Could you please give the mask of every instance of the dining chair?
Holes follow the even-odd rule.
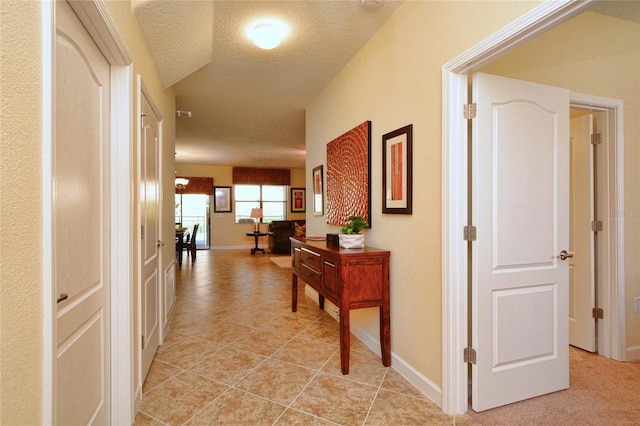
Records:
[[[187,257],[191,256],[192,262],[196,260],[196,237],[199,226],[199,224],[195,224],[191,233],[186,237],[186,241],[183,243],[182,248],[187,250]]]

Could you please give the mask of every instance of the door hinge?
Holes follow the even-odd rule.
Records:
[[[591,144],[596,145],[601,143],[602,141],[602,134],[600,133],[593,133],[595,134],[591,134]]]
[[[603,309],[594,307],[592,311],[592,317],[595,319],[603,319],[604,317]]]
[[[476,239],[476,227],[474,226],[465,226],[464,229],[464,240],[467,241],[475,241]]]
[[[594,232],[598,232],[603,230],[603,225],[602,221],[594,220],[591,223],[591,230]]]
[[[476,364],[476,352],[473,348],[469,347],[468,347],[464,349],[463,357],[465,363],[470,363],[474,365]]]
[[[476,118],[477,112],[477,105],[476,103],[473,103],[469,104],[465,104],[463,107],[463,114],[465,119],[471,119]]]
[[[142,113],[140,115],[140,128],[143,129],[144,127],[144,117],[148,116],[146,115],[148,114]]]
[[[141,239],[144,239],[145,238],[144,225],[142,225],[141,228]]]
[[[145,340],[144,335],[140,337],[142,337],[141,346],[141,348],[144,349],[145,345]]]

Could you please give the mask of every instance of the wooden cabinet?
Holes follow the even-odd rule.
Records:
[[[340,333],[341,369],[343,374],[349,374],[349,348],[350,342],[349,313],[350,309],[379,307],[381,352],[383,365],[390,366],[391,362],[390,338],[389,263],[390,251],[368,247],[357,249],[345,249],[322,242],[291,238],[293,263],[292,276],[292,312],[297,311],[298,277],[318,292],[320,309],[324,309],[324,298],[328,299],[340,309]]]

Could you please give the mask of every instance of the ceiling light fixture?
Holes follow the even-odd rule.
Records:
[[[262,19],[251,23],[250,23],[246,31],[247,36],[259,47],[266,50],[272,49],[278,46],[289,33],[289,29],[288,25],[281,21],[274,19]]]

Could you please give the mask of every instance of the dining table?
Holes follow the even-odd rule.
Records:
[[[175,230],[176,236],[175,240],[176,244],[176,259],[180,267],[182,266],[183,254],[184,243],[185,237],[190,234],[189,228],[185,227],[176,227]]]

